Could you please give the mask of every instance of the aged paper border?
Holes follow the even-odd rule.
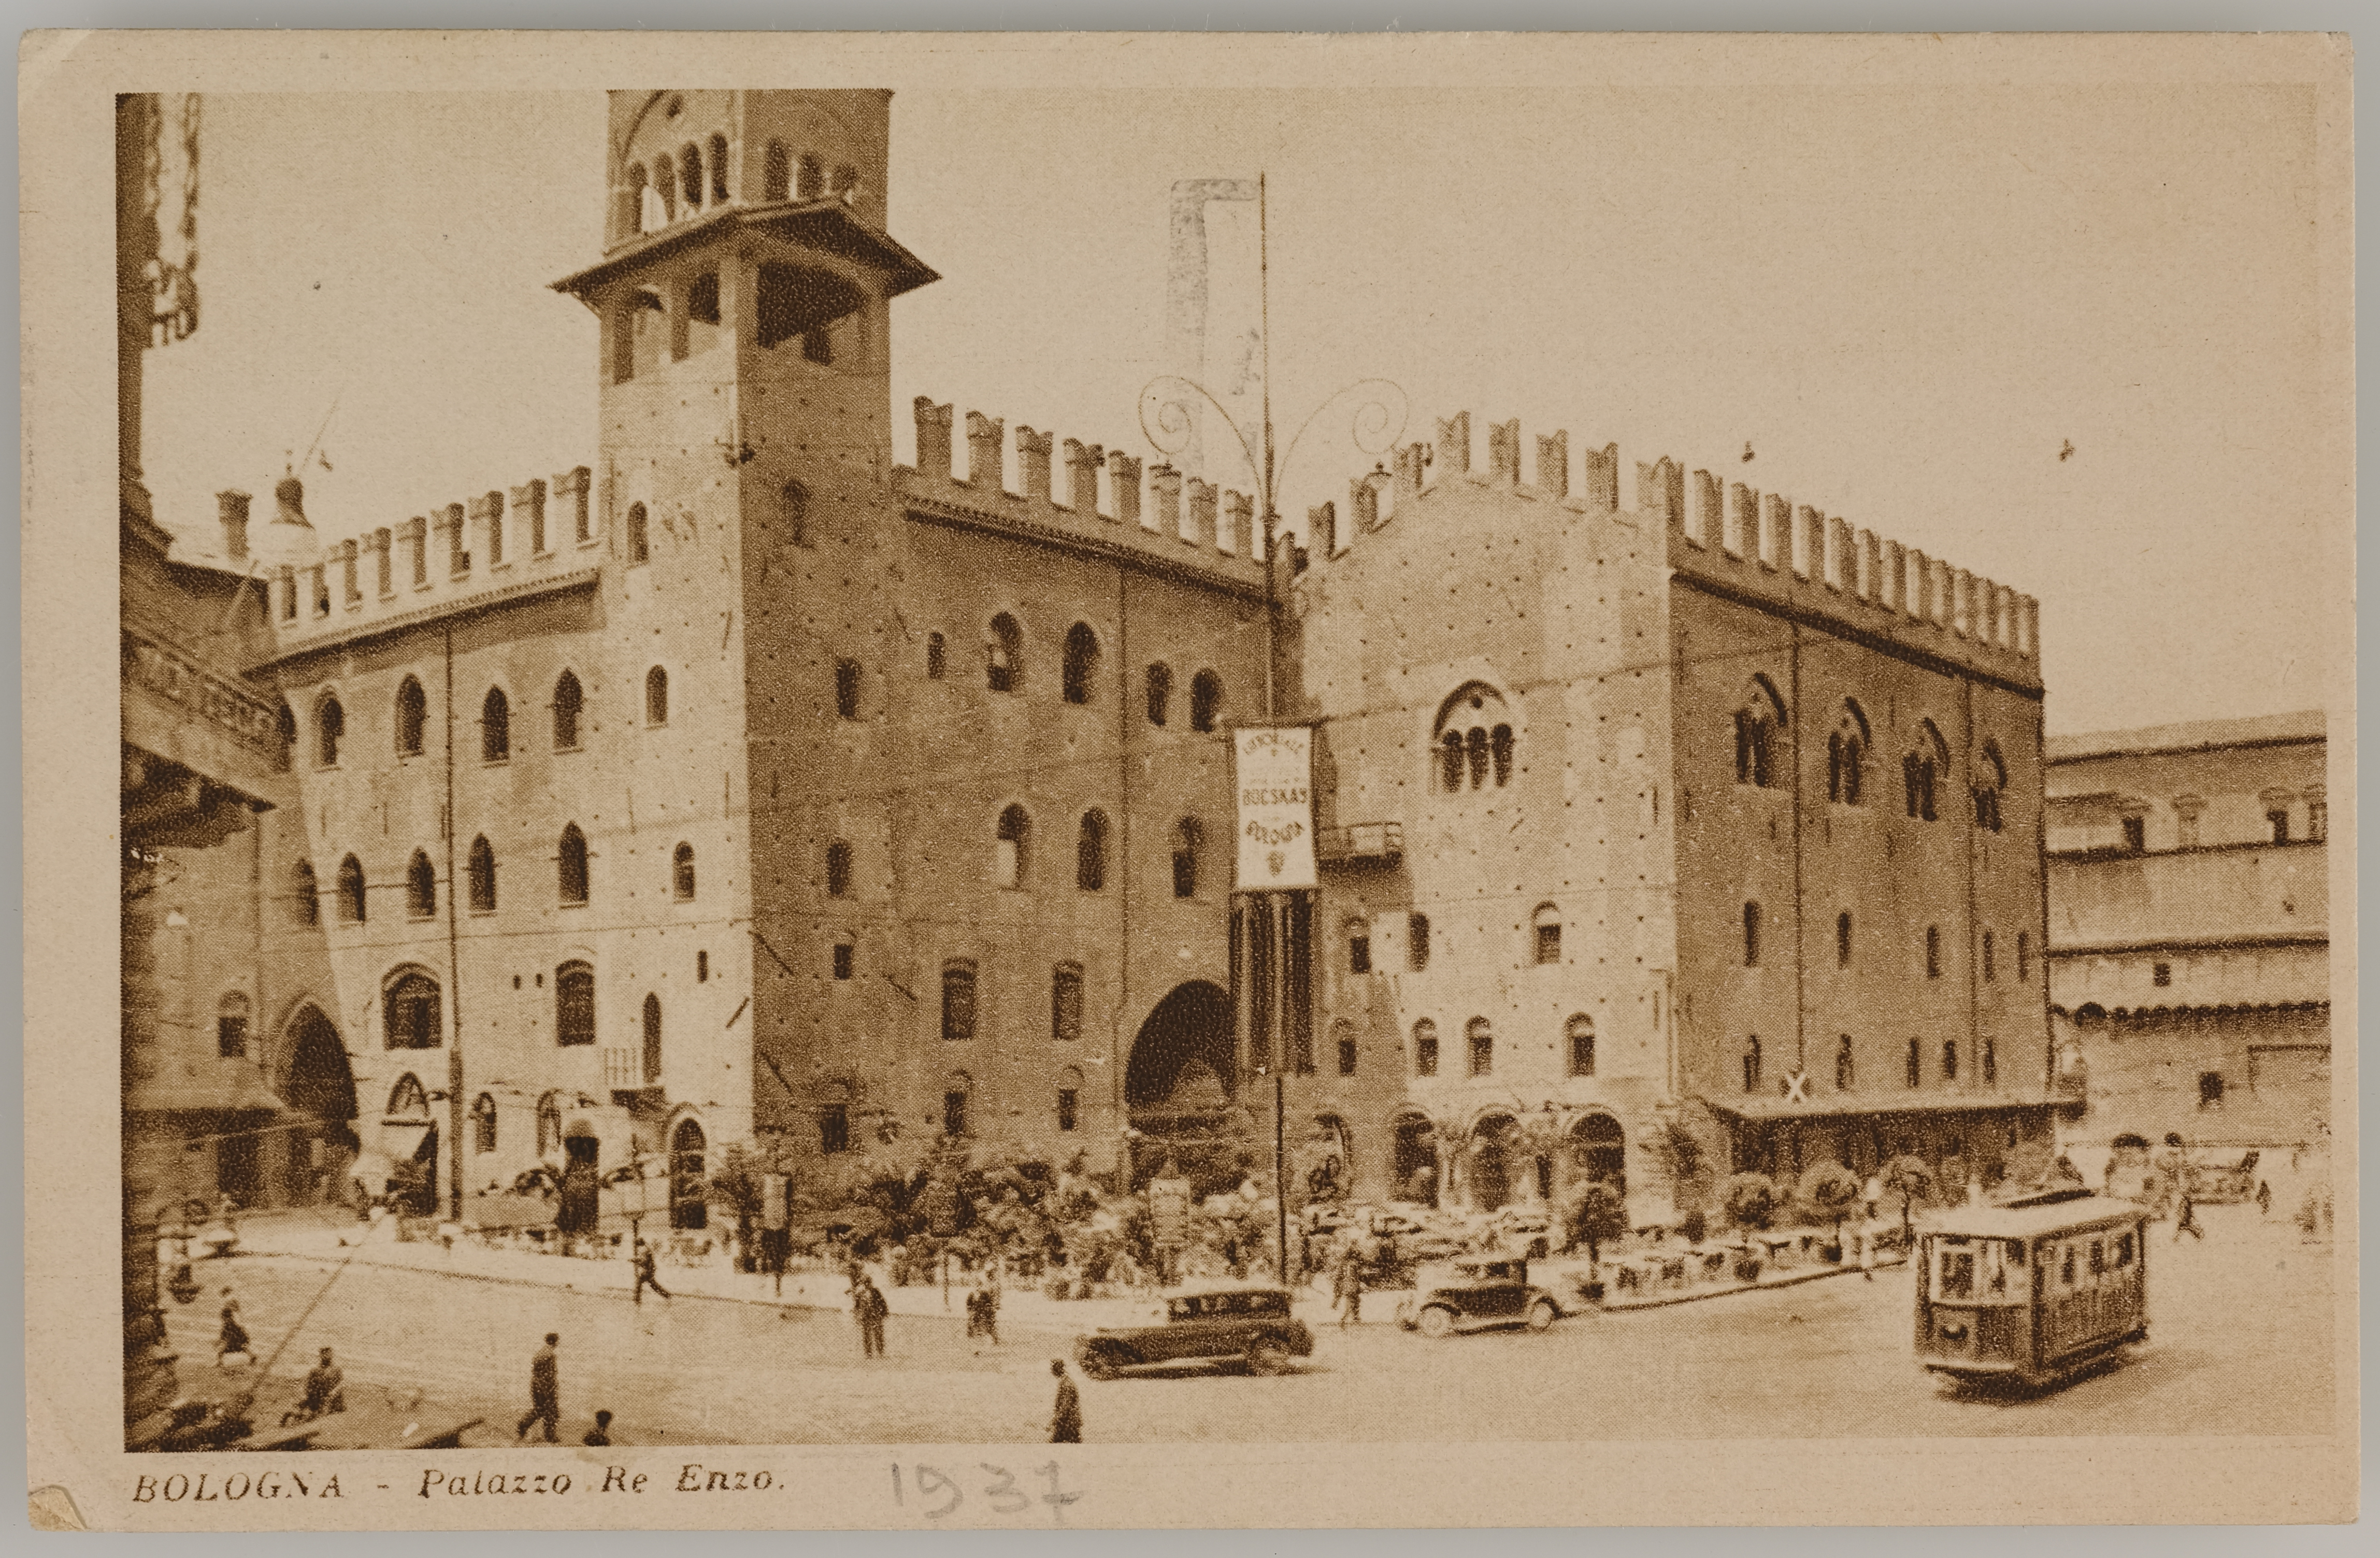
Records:
[[[66,1488],[82,1522],[103,1529],[885,1528],[923,1523],[891,1507],[883,1470],[893,1459],[967,1466],[991,1456],[986,1446],[771,1448],[737,1452],[735,1465],[777,1467],[785,1490],[765,1505],[651,1500],[630,1511],[592,1500],[424,1502],[410,1495],[419,1456],[334,1456],[349,1492],[337,1504],[136,1505],[132,1483],[164,1458],[124,1455],[114,1381],[115,1288],[115,1072],[107,1042],[115,907],[92,862],[110,847],[113,749],[94,711],[115,708],[109,614],[114,542],[103,517],[114,479],[110,382],[112,209],[110,95],[118,91],[449,90],[599,89],[655,75],[742,85],[795,67],[820,83],[936,88],[1061,84],[1093,70],[1107,85],[1180,85],[1202,76],[1281,90],[1339,83],[1356,59],[1369,80],[1445,83],[1451,74],[1558,85],[1577,58],[1547,40],[1036,35],[809,36],[484,33],[54,33],[27,35],[20,55],[25,401],[24,659],[27,729],[66,733],[27,768],[26,882],[49,884],[26,926],[28,1454],[31,1486]],[[2356,1508],[2359,1296],[2352,1235],[2334,1245],[2339,1421],[2329,1438],[1609,1442],[1563,1444],[1086,1446],[1067,1457],[1072,1524],[1084,1527],[2295,1522],[2351,1518]],[[2342,493],[2352,489],[2351,74],[2345,41],[2319,36],[1827,38],[1631,36],[1595,39],[1598,76],[1644,81],[1767,80],[1826,90],[1888,79],[2073,83],[2119,79],[2304,81],[2319,93],[2323,360],[2313,365],[2341,412],[2330,438]],[[2334,877],[2334,1028],[2356,1032],[2352,879]],[[2335,1157],[2347,1228],[2357,1226],[2356,1139],[2341,1130]],[[2356,1118],[2352,1043],[2334,1069],[2335,1119]],[[2335,724],[2333,790],[2352,790],[2353,742]],[[630,1452],[640,1470],[675,1474],[672,1451]],[[949,1524],[1010,1525],[969,1509]],[[2352,859],[2352,815],[2333,837]],[[492,1467],[501,1452],[455,1456]]]

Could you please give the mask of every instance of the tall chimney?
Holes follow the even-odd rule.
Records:
[[[235,490],[217,493],[219,517],[223,529],[225,556],[234,561],[245,561],[249,556],[248,531],[251,494]]]

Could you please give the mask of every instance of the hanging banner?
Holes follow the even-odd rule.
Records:
[[[1312,889],[1318,885],[1311,794],[1312,731],[1302,726],[1241,728],[1234,731],[1234,780],[1237,801],[1236,889],[1244,893]]]

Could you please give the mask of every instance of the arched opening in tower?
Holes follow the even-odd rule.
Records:
[[[1125,1102],[1131,1132],[1131,1179],[1135,1187],[1162,1173],[1189,1178],[1194,1195],[1202,1196],[1235,1187],[1255,1161],[1248,1122],[1237,1106],[1232,1014],[1227,993],[1210,981],[1192,980],[1174,989],[1150,1012],[1135,1039],[1125,1073]]]

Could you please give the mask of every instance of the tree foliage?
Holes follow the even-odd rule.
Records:
[[[1730,1224],[1740,1229],[1755,1231],[1769,1228],[1778,1210],[1779,1199],[1775,1184],[1763,1175],[1745,1173],[1730,1176],[1721,1186],[1721,1207]]]

